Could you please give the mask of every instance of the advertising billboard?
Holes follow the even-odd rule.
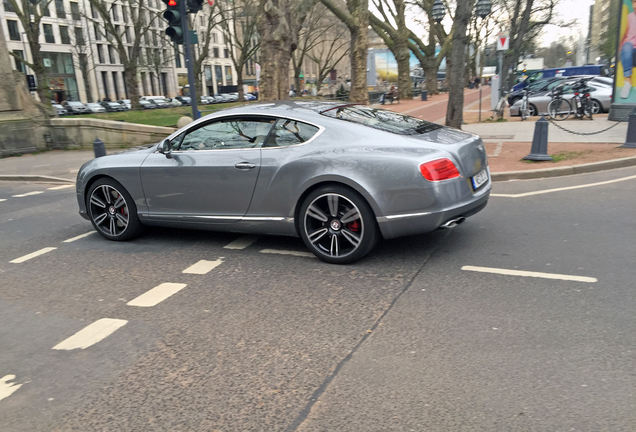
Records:
[[[617,58],[615,77],[616,89],[613,102],[616,104],[636,104],[636,79],[635,75],[636,57],[636,12],[634,8],[636,1],[628,0],[621,0],[618,44],[617,49],[618,53]]]

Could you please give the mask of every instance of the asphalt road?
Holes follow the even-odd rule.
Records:
[[[160,229],[149,229],[145,236],[128,243],[108,242],[95,233],[67,242],[92,230],[91,224],[78,216],[73,188],[48,190],[59,185],[0,182],[0,235],[0,431],[552,431],[636,431],[636,336],[634,264],[636,253],[636,167],[619,170],[552,179],[496,183],[488,208],[454,229],[380,243],[366,260],[351,266],[332,266],[310,257],[299,239]],[[63,349],[74,334],[106,320],[111,329],[91,332],[98,341],[84,349]],[[152,306],[140,307],[138,297],[158,286],[173,289],[173,294]],[[203,259],[208,267],[197,274],[183,272]],[[519,275],[502,274],[509,270],[520,271]],[[39,250],[41,255],[21,260]]]

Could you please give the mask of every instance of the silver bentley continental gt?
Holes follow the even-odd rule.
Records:
[[[314,101],[294,102],[285,101],[233,108],[209,115],[189,124],[158,144],[94,159],[79,170],[76,189],[80,215],[89,220],[102,236],[110,240],[130,240],[147,225],[292,236],[300,236],[310,251],[323,261],[339,264],[356,262],[370,252],[380,237],[387,239],[453,227],[485,207],[492,189],[484,144],[478,136],[401,114],[363,105]]]

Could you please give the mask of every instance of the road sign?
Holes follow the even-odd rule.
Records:
[[[499,33],[497,39],[497,49],[498,51],[503,50],[508,50],[509,48],[509,34],[507,33]]]

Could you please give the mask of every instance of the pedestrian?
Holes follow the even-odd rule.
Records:
[[[474,80],[475,84],[475,88],[479,88],[479,86],[481,82],[480,78],[478,75]]]

